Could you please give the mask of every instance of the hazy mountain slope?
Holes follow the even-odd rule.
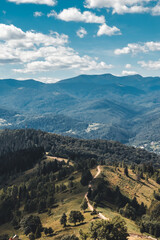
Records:
[[[81,75],[77,77],[60,81],[54,84],[46,84],[32,80],[22,81],[17,81],[12,79],[0,80],[0,108],[11,111],[18,114],[14,114],[7,117],[7,123],[10,128],[21,128],[25,126],[37,128],[47,131],[77,136],[85,138],[100,138],[117,140],[124,143],[139,144],[148,141],[160,141],[159,133],[160,125],[159,120],[160,104],[160,78],[156,77],[143,77],[139,75],[121,77],[117,77],[110,74],[105,74],[101,75]],[[0,114],[0,118],[4,118],[4,114]],[[2,124],[0,128],[5,128]]]

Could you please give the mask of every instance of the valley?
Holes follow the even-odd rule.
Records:
[[[120,77],[114,76],[110,74],[102,75],[81,75],[74,78],[63,80],[53,84],[47,84],[32,80],[20,81],[11,79],[1,80],[0,85],[1,104],[0,105],[0,129],[9,129],[32,128],[73,137],[88,139],[105,139],[118,141],[129,145],[133,145],[139,147],[143,147],[148,150],[159,153],[159,147],[158,143],[160,140],[159,113],[160,107],[159,103],[160,89],[160,78],[156,77],[143,77],[139,75]],[[152,147],[152,141],[158,147]]]

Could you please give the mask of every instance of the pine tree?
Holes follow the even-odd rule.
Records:
[[[50,226],[48,230],[49,235],[53,234],[54,231],[53,230]]]
[[[29,235],[29,239],[31,240],[35,240],[35,237],[33,233],[32,233],[30,234]]]
[[[41,236],[41,228],[42,227],[38,226],[35,233],[35,238],[40,238]]]
[[[65,213],[64,212],[60,220],[61,225],[63,225],[63,227],[66,227],[67,219],[67,217]]]
[[[93,177],[89,169],[85,170],[82,172],[81,180],[80,181],[83,186],[84,186],[88,185],[89,181],[90,181],[94,178]]]
[[[82,240],[87,240],[88,236],[88,234],[84,233],[81,228],[79,232],[80,238]]]
[[[124,173],[128,178],[128,167],[126,165],[124,169]]]
[[[88,207],[88,204],[86,200],[87,199],[84,199],[80,207],[84,212]]]

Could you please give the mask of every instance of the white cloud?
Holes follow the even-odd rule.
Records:
[[[133,71],[129,71],[123,70],[122,73],[122,75],[126,76],[130,75],[134,75],[139,74],[137,72]]]
[[[97,31],[97,36],[108,35],[108,36],[117,35],[121,35],[120,29],[118,29],[117,27],[113,26],[113,27],[108,26],[105,22],[104,24],[100,26],[98,32]]]
[[[76,33],[78,37],[83,38],[84,38],[84,37],[87,33],[87,32],[82,26]]]
[[[0,46],[1,51],[0,54],[0,64],[10,63],[11,64],[19,64],[19,66],[14,69],[15,72],[24,73],[32,73],[48,71],[53,71],[61,69],[77,69],[81,71],[100,70],[110,69],[112,65],[108,65],[104,62],[98,62],[97,58],[92,58],[86,55],[82,56],[72,48],[68,46],[68,36],[52,32],[48,35],[31,31],[23,32],[21,29],[11,25],[0,24],[0,33],[1,31]]]
[[[126,69],[130,69],[132,67],[131,64],[126,64],[125,67]]]
[[[50,77],[40,77],[38,78],[34,78],[35,80],[45,83],[55,83],[61,80],[62,79]]]
[[[115,13],[121,14],[130,13],[142,13],[149,12],[151,11],[151,7],[150,7],[149,3],[154,2],[156,1],[154,0],[86,0],[85,2],[85,6],[88,8],[103,8],[112,9],[112,13],[114,14]]]
[[[9,0],[7,1],[12,2],[18,4],[25,4],[23,3],[28,4],[42,4],[50,6],[54,6],[56,4],[56,0]]]
[[[73,21],[77,22],[94,23],[104,23],[105,21],[105,17],[103,16],[98,16],[93,13],[89,11],[85,11],[82,13],[81,14],[80,10],[74,7],[66,9],[65,9],[58,14],[53,10],[46,16],[51,17],[56,17],[58,19],[68,22]]]
[[[147,62],[143,61],[139,61],[138,64],[142,66],[141,67],[148,69],[160,70],[160,59],[157,61],[149,61]]]
[[[43,57],[44,59],[40,61],[34,61],[27,63],[23,69],[16,69],[13,71],[21,73],[27,73],[31,72],[33,73],[38,72],[53,71],[63,69],[78,69],[82,71],[101,70],[108,69],[112,68],[112,65],[107,65],[106,63],[102,62],[99,63],[94,59],[88,56],[82,56],[82,57],[71,48],[63,47],[58,47],[55,49],[51,47],[43,49],[40,49],[40,54],[46,57]]]
[[[152,8],[151,13],[152,11],[152,15],[156,16],[160,15],[160,1],[156,6]]]
[[[44,13],[40,12],[37,11],[33,13],[34,17],[40,17],[44,15],[42,14]]]
[[[25,36],[24,32],[20,29],[15,27],[14,25],[10,25],[0,24],[0,40],[18,39],[21,39],[25,37]]]
[[[58,78],[48,77],[35,77],[34,75],[34,80],[39,81],[45,83],[55,83],[62,80],[63,79]],[[25,81],[23,80],[27,80],[30,78],[26,77],[22,76],[24,77],[16,77],[16,81],[17,80],[23,81],[21,80]]]
[[[152,42],[139,43],[141,44],[133,43],[129,44],[125,47],[121,49],[117,49],[113,52],[117,55],[126,54],[132,53],[130,54],[135,54],[141,52],[146,53],[150,51],[160,51],[160,42],[156,42],[150,41]]]

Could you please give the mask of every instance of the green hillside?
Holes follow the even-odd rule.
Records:
[[[114,217],[120,216],[125,221],[130,240],[148,239],[147,234],[155,236],[160,236],[159,230],[160,218],[159,220],[160,198],[160,173],[157,167],[159,159],[156,155],[147,152],[143,150],[137,150],[115,142],[86,140],[74,139],[32,130],[21,130],[9,131],[8,130],[1,132],[0,137],[1,144],[0,151],[1,172],[0,207],[0,239],[6,239],[5,234],[7,238],[15,234],[19,235],[21,239],[27,240],[33,236],[39,238],[40,234],[42,239],[63,239],[65,236],[74,234],[82,240],[79,230],[82,229],[84,234],[88,234],[86,239],[92,239],[89,230],[92,224],[97,224],[96,220],[100,218],[108,224],[113,224],[114,221],[121,221]],[[85,217],[74,224],[70,219],[71,211],[79,211]],[[81,206],[86,195],[89,201],[88,209],[82,210]],[[65,212],[68,220],[65,227],[61,226],[60,219]],[[32,221],[32,227],[28,224]],[[108,160],[106,162],[106,156],[108,156]]]

